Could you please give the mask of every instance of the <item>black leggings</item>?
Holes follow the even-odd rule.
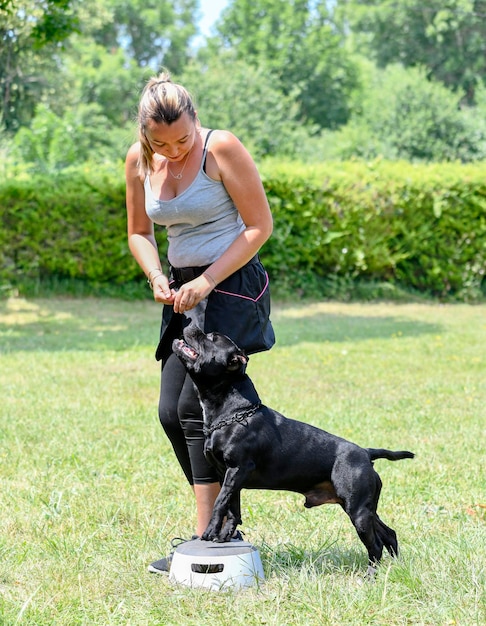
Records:
[[[163,428],[169,439],[179,462],[190,485],[215,483],[219,481],[216,471],[206,460],[203,453],[204,440],[202,412],[194,386],[183,365],[176,355],[172,353],[167,359],[164,365],[162,374],[159,404],[159,418]]]

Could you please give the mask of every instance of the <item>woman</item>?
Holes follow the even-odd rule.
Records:
[[[200,537],[208,524],[220,486],[218,476],[203,454],[202,414],[194,388],[184,368],[171,349],[173,339],[181,334],[183,326],[191,319],[207,332],[218,331],[228,335],[249,353],[269,349],[275,341],[269,317],[268,279],[256,253],[272,233],[272,217],[262,183],[252,158],[238,139],[228,131],[207,129],[201,126],[192,100],[185,88],[172,82],[168,73],[149,79],[141,96],[138,115],[139,141],[129,149],[126,160],[126,195],[129,247],[152,287],[155,301],[163,304],[161,337],[156,356],[162,363],[159,417],[187,479],[195,494],[197,515],[195,534]],[[162,268],[154,235],[154,222],[167,227],[169,268]],[[150,564],[149,572],[167,572],[170,567],[170,556]]]

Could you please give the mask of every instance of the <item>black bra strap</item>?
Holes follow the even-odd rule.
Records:
[[[210,130],[207,135],[205,141],[203,150],[202,167],[203,171],[206,172],[206,166],[207,148],[208,142],[213,130]]]
[[[208,133],[205,140],[204,146],[204,150],[208,149],[207,148],[207,145],[210,137],[213,132],[213,129],[210,129]]]

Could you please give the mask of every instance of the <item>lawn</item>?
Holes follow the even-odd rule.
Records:
[[[284,492],[244,491],[242,500],[244,537],[259,548],[266,577],[262,585],[233,594],[174,586],[167,578],[146,573],[147,563],[168,553],[171,538],[193,534],[194,503],[156,416],[160,368],[153,355],[158,336],[160,308],[149,301],[129,302],[112,299],[54,299],[0,300],[0,624],[63,625],[293,626],[298,625],[482,625],[486,623],[486,306],[423,304],[358,304],[326,303],[274,305],[272,317],[278,341],[270,352],[250,357],[249,371],[264,402],[290,416],[319,426],[365,446],[410,449],[418,455],[413,461],[375,462],[384,484],[379,511],[382,519],[396,530],[402,553],[396,561],[385,555],[374,584],[365,581],[366,553],[345,513],[336,505],[304,510],[302,496]]]

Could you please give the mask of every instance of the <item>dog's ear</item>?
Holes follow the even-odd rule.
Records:
[[[248,357],[242,353],[236,354],[231,357],[228,362],[227,367],[228,371],[236,371],[242,367],[246,367],[248,361]]]

